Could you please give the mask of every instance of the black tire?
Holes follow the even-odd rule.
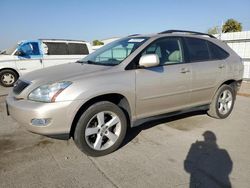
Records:
[[[207,110],[208,115],[214,118],[221,119],[227,118],[231,113],[233,109],[235,101],[236,96],[235,91],[232,87],[233,86],[227,85],[222,85],[217,91],[213,98],[212,103],[211,102],[208,112]],[[223,94],[224,91],[229,91],[231,93],[232,97],[232,102],[230,107],[228,111],[224,114],[219,111],[220,103],[219,104],[219,99]]]
[[[1,71],[0,72],[0,85],[4,86],[5,87],[12,87],[16,81],[17,81],[18,77],[17,73],[12,70],[6,69]],[[11,82],[7,82],[5,79],[6,76],[10,76],[8,77],[12,78]]]
[[[103,102],[98,102],[89,107],[81,116],[78,121],[75,129],[74,136],[74,141],[76,145],[81,151],[90,156],[96,157],[106,155],[114,151],[119,148],[119,147],[122,143],[125,137],[127,128],[127,121],[126,117],[124,113],[118,106],[113,103],[106,101],[101,101]],[[102,150],[97,150],[90,146],[85,137],[85,131],[87,127],[89,122],[93,120],[93,117],[97,114],[101,112],[106,112],[108,111],[114,113],[119,119],[120,125],[119,123],[120,131],[119,135],[117,138],[113,145],[112,144],[109,148]],[[98,134],[94,135],[97,140],[97,135]],[[100,134],[100,132],[97,133]]]

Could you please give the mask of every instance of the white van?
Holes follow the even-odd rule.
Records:
[[[93,51],[90,44],[86,42],[82,41],[72,40],[44,39],[39,39],[37,40],[28,40],[22,41],[17,44],[13,48],[4,50],[0,54],[0,83],[2,86],[9,87],[15,83],[19,76],[35,70],[51,66],[67,63],[74,62],[84,57]]]

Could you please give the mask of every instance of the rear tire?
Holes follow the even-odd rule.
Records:
[[[0,72],[0,85],[4,86],[5,87],[12,87],[16,81],[17,81],[18,77],[17,73],[12,70],[6,69],[1,71]]]
[[[114,151],[119,148],[123,141],[125,137],[127,128],[127,121],[126,117],[124,113],[118,106],[113,103],[106,101],[98,102],[89,107],[81,116],[76,126],[74,134],[74,141],[77,147],[83,152],[88,155],[96,157],[106,155]]]
[[[208,111],[207,112],[209,116],[219,119],[223,119],[229,116],[233,109],[236,96],[234,89],[229,85],[222,85],[217,91],[214,97],[213,98],[212,103],[211,103]]]

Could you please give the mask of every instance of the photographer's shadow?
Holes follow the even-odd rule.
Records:
[[[186,172],[190,173],[190,188],[230,188],[232,187],[230,182],[229,175],[231,172],[233,167],[233,163],[227,151],[224,149],[219,148],[216,142],[216,137],[214,133],[210,131],[206,131],[203,135],[204,137],[204,141],[197,141],[192,144],[187,156],[184,162],[184,168]]]

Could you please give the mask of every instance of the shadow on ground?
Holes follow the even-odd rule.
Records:
[[[203,133],[204,141],[197,141],[191,145],[190,149],[184,162],[184,168],[186,172],[190,174],[190,183],[189,187],[192,188],[232,188],[231,183],[229,178],[229,174],[231,173],[233,167],[233,163],[227,151],[224,149],[219,148],[216,142],[216,135],[211,131],[206,131]]]
[[[169,123],[178,120],[193,116],[197,116],[206,114],[206,112],[204,111],[196,111],[192,112],[189,112],[184,114],[168,117],[164,117],[149,121],[142,123],[137,126],[133,128],[129,128],[127,131],[127,133],[124,141],[121,147],[125,146],[126,145],[130,142],[136,137],[140,134],[141,131],[149,129],[161,124],[165,123]]]
[[[203,134],[204,140],[194,142],[191,146],[184,162],[184,170],[190,174],[190,179],[189,188],[232,188],[229,176],[232,171],[233,167],[233,162],[230,157],[229,153],[225,149],[221,149],[217,144],[216,135],[211,131],[205,131]],[[124,141],[122,147],[126,145],[139,135],[141,131],[149,129],[154,127],[163,123],[168,123],[187,118],[193,116],[199,116],[207,113],[204,111],[195,111],[175,116],[162,118],[150,121],[143,123],[137,127],[128,129],[125,140]]]

